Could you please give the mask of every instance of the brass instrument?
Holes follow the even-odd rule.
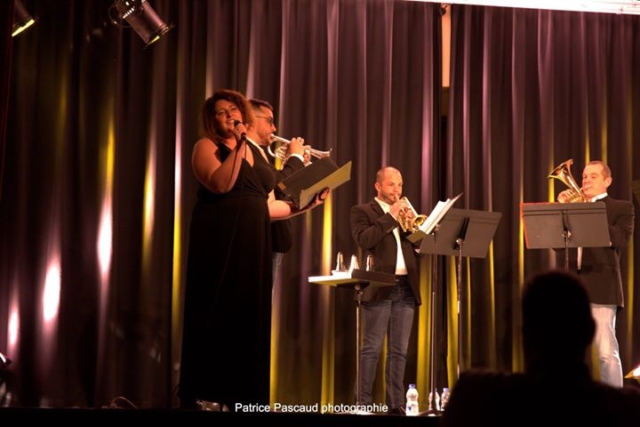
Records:
[[[571,174],[570,167],[574,161],[571,158],[556,167],[548,176],[549,179],[552,178],[558,179],[568,186],[570,191],[567,197],[568,203],[584,203],[589,201],[586,197],[577,183]]]
[[[271,133],[271,142],[267,149],[268,153],[274,158],[284,161],[286,161],[289,157],[287,153],[288,147],[291,141]],[[304,146],[306,152],[311,156],[315,157],[319,159],[330,156],[331,150],[327,151],[322,151],[314,149],[310,146]],[[271,145],[278,142],[282,144],[275,149],[275,152],[272,150]]]
[[[410,202],[407,197],[403,197],[399,200],[404,200],[408,206],[408,207],[400,210],[398,214],[398,221],[403,231],[412,233],[418,231],[420,226],[427,220],[427,216],[422,214],[417,214],[417,213]]]

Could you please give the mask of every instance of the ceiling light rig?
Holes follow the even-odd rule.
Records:
[[[35,24],[35,20],[26,9],[20,0],[15,0],[13,25],[12,32],[12,37],[14,37],[21,33],[34,24]]]
[[[114,8],[118,15],[117,20],[112,18],[111,22],[116,25],[123,27],[131,27],[141,38],[145,44],[145,49],[158,40],[173,28],[173,24],[167,25],[158,15],[150,4],[145,0],[115,0],[110,9],[110,13]],[[122,25],[122,20],[126,21],[127,25]]]

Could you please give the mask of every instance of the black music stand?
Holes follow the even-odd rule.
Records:
[[[632,182],[631,185],[632,191],[638,203],[640,204],[640,179]]]
[[[485,258],[501,217],[503,213],[477,210],[450,209],[440,226],[438,233],[438,245],[434,235],[429,235],[422,240],[420,252],[438,255],[448,255],[457,257],[457,305],[458,327],[458,361],[457,372],[459,377],[463,360],[462,356],[463,350],[461,304],[462,297],[461,276],[462,257]]]
[[[372,271],[368,271],[357,269],[350,270],[352,271],[338,272],[334,275],[324,276],[312,276],[308,278],[308,282],[316,284],[327,285],[340,289],[353,289],[356,294],[356,397],[356,407],[360,406],[361,380],[361,371],[360,367],[361,349],[360,329],[362,294],[365,288],[372,287],[393,286],[397,283],[394,274]]]
[[[437,390],[435,388],[435,352],[436,330],[435,326],[436,318],[435,314],[436,308],[436,293],[438,282],[438,268],[436,256],[432,256],[432,263],[431,306],[431,343],[430,350],[431,354],[430,361],[430,392],[428,398],[428,410],[423,412],[428,416],[434,416],[440,413],[436,405],[433,404]],[[460,192],[457,196],[444,202],[438,202],[433,211],[426,220],[430,223],[424,232],[422,228],[418,231],[407,238],[414,243],[418,241],[432,240],[437,248],[441,225],[446,218],[454,203],[464,194]],[[422,253],[423,243],[421,243],[420,253]],[[431,235],[432,239],[428,239]]]
[[[596,202],[592,203],[521,203],[521,215],[524,225],[525,242],[528,249],[557,249],[564,248],[565,256],[565,270],[569,270],[568,259],[568,249],[576,247],[607,247],[611,245],[608,228],[606,209],[604,202]]]

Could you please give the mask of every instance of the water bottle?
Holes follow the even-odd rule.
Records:
[[[358,269],[359,270],[360,268],[358,259],[356,255],[352,255],[349,269],[350,274],[354,269]]]
[[[440,409],[441,411],[445,411],[449,398],[449,388],[443,388],[440,405]]]
[[[436,412],[440,411],[440,397],[436,389],[434,393],[432,392],[429,393],[429,403],[428,408],[429,412],[436,411]]]
[[[367,255],[366,260],[366,271],[374,271],[374,263],[373,256],[371,255]]]
[[[418,400],[419,394],[416,388],[415,384],[410,384],[408,390],[406,394],[406,407],[405,411],[407,416],[415,416],[419,415],[419,407]]]
[[[344,263],[344,258],[342,253],[338,251],[337,256],[335,271],[341,272],[347,270]]]

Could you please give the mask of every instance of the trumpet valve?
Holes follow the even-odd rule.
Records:
[[[288,157],[288,146],[284,145],[281,145],[276,149],[275,156],[277,158],[280,160],[285,161]]]

